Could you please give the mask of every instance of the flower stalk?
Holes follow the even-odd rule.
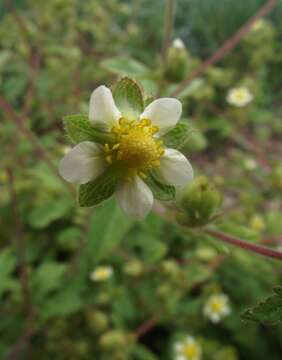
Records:
[[[206,229],[205,232],[206,233],[221,241],[238,247],[244,250],[250,251],[261,255],[279,260],[282,260],[282,252],[260,245],[249,242],[233,236],[229,234],[223,233],[223,232],[211,229]]]

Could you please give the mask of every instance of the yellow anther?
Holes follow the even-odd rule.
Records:
[[[120,147],[120,143],[115,143],[117,144],[113,145],[112,150],[116,150]]]
[[[106,157],[106,161],[110,164],[112,164],[113,160],[112,155],[107,155]]]

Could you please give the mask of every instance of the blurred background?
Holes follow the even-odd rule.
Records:
[[[45,360],[154,360],[158,359],[195,360],[277,360],[281,358],[282,326],[275,323],[279,308],[269,309],[268,325],[239,318],[243,311],[271,294],[272,288],[281,282],[281,266],[278,262],[225,246],[197,228],[183,229],[176,221],[162,217],[153,211],[144,222],[137,222],[126,217],[112,200],[97,208],[78,208],[75,191],[57,175],[57,164],[71,145],[64,132],[62,116],[88,112],[88,100],[93,89],[102,84],[109,86],[120,76],[127,75],[140,82],[148,97],[170,95],[183,80],[243,25],[266,1],[258,0],[177,0],[173,40],[169,45],[165,65],[160,56],[163,42],[165,2],[161,0],[47,0],[0,0],[0,142],[2,150],[0,167],[0,359]],[[178,96],[183,104],[183,121],[188,122],[192,131],[183,148],[198,176],[206,176],[224,198],[222,209],[218,210],[216,223],[219,229],[252,242],[266,245],[278,249],[282,246],[281,198],[282,192],[281,138],[282,134],[282,4],[279,0],[271,13],[256,22],[237,47],[219,62],[189,83]],[[226,303],[222,305],[220,295],[224,295]]]

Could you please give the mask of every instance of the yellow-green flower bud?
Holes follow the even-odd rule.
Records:
[[[112,330],[103,334],[100,339],[100,346],[106,350],[114,349],[122,347],[128,344],[129,338],[129,336],[122,331],[120,330]]]
[[[141,275],[144,269],[143,265],[140,261],[136,260],[132,260],[125,264],[124,268],[123,269],[125,274],[132,276],[137,276]]]
[[[87,324],[91,331],[95,332],[93,333],[101,332],[106,330],[108,326],[108,319],[105,313],[101,311],[97,310],[91,310],[86,313],[86,318]]]
[[[189,62],[189,56],[184,44],[181,39],[175,39],[172,45],[168,51],[166,67],[165,71],[165,75],[166,79],[172,82],[179,82],[183,80],[187,74]]]
[[[178,196],[178,202],[183,211],[178,217],[178,221],[182,224],[190,226],[199,226],[207,224],[211,219],[222,202],[222,196],[216,189],[212,184],[210,184],[207,178],[203,176],[197,178],[192,182],[187,185]]]

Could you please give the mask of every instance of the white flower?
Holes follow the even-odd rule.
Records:
[[[227,95],[227,102],[232,105],[238,107],[243,107],[250,103],[253,99],[253,96],[249,89],[246,87],[238,87],[230,89]]]
[[[183,41],[181,40],[183,39],[177,38],[175,40],[174,38],[173,44],[172,44],[174,48],[181,50],[181,49],[185,49],[185,45]]]
[[[178,341],[180,342],[175,343],[174,348],[175,356],[175,360],[200,360],[202,355],[202,351],[201,347],[197,341],[191,336],[187,336],[183,341]]]
[[[115,189],[115,196],[120,206],[127,214],[139,219],[145,218],[153,204],[153,194],[149,187],[144,180],[150,170],[162,183],[177,186],[183,186],[193,178],[193,170],[189,162],[182,153],[174,149],[164,148],[158,137],[163,135],[174,127],[181,116],[182,106],[178,100],[173,98],[159,98],[148,105],[138,119],[127,119],[126,114],[122,114],[116,106],[110,89],[104,86],[100,86],[92,93],[90,101],[89,120],[95,127],[115,135],[117,139],[116,144],[106,144],[102,145],[87,141],[78,144],[60,161],[59,172],[65,180],[76,183],[84,184],[102,175],[107,168],[112,165],[122,169],[122,175]]]
[[[211,322],[216,323],[217,323],[223,318],[230,314],[231,310],[229,303],[229,300],[227,295],[223,294],[215,294],[210,296],[205,305],[203,309],[203,313]]]
[[[98,266],[91,272],[90,277],[91,280],[96,282],[100,282],[108,280],[113,274],[113,270],[111,266]]]

